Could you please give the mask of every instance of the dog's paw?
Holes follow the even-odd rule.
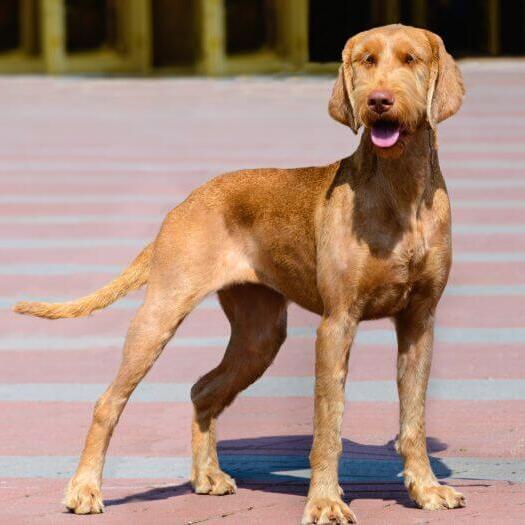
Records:
[[[220,470],[215,470],[212,472],[203,472],[198,474],[191,482],[195,492],[198,494],[221,495],[234,494],[237,489],[234,479],[224,472]]]
[[[356,517],[350,508],[339,498],[310,498],[307,502],[301,523],[302,525],[323,524],[342,524],[357,523]]]
[[[414,487],[409,492],[410,496],[419,507],[426,510],[435,510],[450,509],[464,507],[466,504],[464,496],[453,488],[448,486],[440,485],[434,485],[430,486]]]
[[[90,483],[83,483],[71,481],[67,486],[65,497],[63,502],[68,510],[76,514],[93,514],[102,513],[104,509],[100,488],[96,484]]]

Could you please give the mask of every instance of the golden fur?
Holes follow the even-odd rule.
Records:
[[[316,341],[314,441],[310,458],[313,473],[302,523],[355,522],[355,516],[343,501],[336,471],[342,443],[340,434],[349,351],[360,320],[392,316],[398,336],[398,382],[400,402],[400,431],[397,445],[404,462],[404,479],[411,498],[423,509],[453,508],[464,505],[464,497],[451,487],[439,485],[431,469],[426,449],[424,417],[425,395],[430,367],[435,309],[448,279],[451,257],[449,202],[436,151],[436,124],[454,114],[461,105],[463,90],[462,77],[439,37],[425,30],[395,25],[366,31],[350,39],[344,49],[342,63],[328,108],[332,117],[353,129],[365,128],[360,145],[354,155],[324,167],[238,171],[215,178],[197,190],[168,214],[156,239],[119,278],[89,297],[63,304],[20,303],[15,311],[52,318],[80,316],[104,307],[131,290],[148,283],[145,301],[131,324],[125,344],[122,363],[113,383],[98,401],[78,469],[67,487],[65,504],[77,514],[102,512],[101,482],[104,459],[111,435],[130,394],[149,370],[184,318],[205,296],[216,291],[231,325],[231,338],[221,363],[193,386],[194,421],[192,427],[193,466],[191,480],[197,493],[220,494],[235,492],[235,482],[220,469],[216,448],[215,427],[218,415],[238,394],[265,372],[286,337],[286,309],[288,300],[322,316]],[[367,98],[373,89],[387,89],[396,99],[387,115],[402,124],[403,134],[395,145],[384,149],[371,144],[370,128],[380,117],[367,106]]]

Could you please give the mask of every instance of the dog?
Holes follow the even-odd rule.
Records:
[[[424,413],[433,342],[434,313],[448,279],[451,262],[451,224],[449,200],[437,157],[437,124],[459,111],[464,94],[462,75],[439,36],[428,31],[401,25],[390,25],[357,34],[346,42],[338,75],[329,104],[329,115],[355,132],[364,127],[359,146],[351,156],[324,167],[246,170],[222,175],[201,186],[167,215],[157,236],[119,277],[91,295],[62,304],[18,302],[14,311],[52,319],[83,316],[112,303],[125,294],[147,284],[146,297],[130,327],[124,347],[122,363],[113,382],[97,402],[80,463],[67,488],[64,505],[76,514],[102,513],[101,478],[108,442],[131,393],[149,370],[184,318],[209,294],[216,292],[231,325],[231,338],[220,364],[196,382],[191,391],[193,405],[191,482],[196,493],[219,495],[235,492],[235,481],[219,467],[215,435],[216,419],[241,391],[258,379],[271,364],[286,337],[287,304],[291,301],[321,316],[316,339],[314,436],[310,458],[312,475],[302,523],[352,523],[357,519],[343,500],[338,478],[345,382],[350,349],[359,321],[387,317],[394,319],[398,342],[397,380],[400,403],[400,428],[396,448],[404,460],[404,481],[411,499],[422,509],[457,508],[466,504],[462,494],[437,482],[427,455]]]

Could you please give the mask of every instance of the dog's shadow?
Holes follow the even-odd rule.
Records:
[[[219,452],[221,467],[235,478],[239,488],[243,488],[288,494],[306,494],[309,480],[309,470],[308,455],[311,448],[312,438],[309,434],[296,436],[275,436],[223,441],[219,443]],[[340,468],[340,483],[346,494],[345,499],[382,498],[396,501],[405,506],[414,506],[407,496],[401,476],[402,464],[395,451],[393,440],[381,446],[364,445],[343,438],[343,451]],[[191,485],[187,482],[178,485],[158,487],[120,498],[105,501],[106,506],[119,505],[135,501],[149,501],[162,500],[191,493]],[[453,472],[438,458],[431,456],[431,462],[434,472],[439,479],[448,478]],[[446,450],[447,445],[435,438],[429,437],[427,443],[429,454]]]

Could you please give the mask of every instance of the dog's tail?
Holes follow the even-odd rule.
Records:
[[[14,312],[51,319],[80,317],[88,315],[96,310],[105,308],[129,292],[141,288],[148,280],[153,243],[144,248],[131,264],[116,278],[100,289],[84,297],[75,300],[62,303],[32,302],[18,302],[13,308]]]

